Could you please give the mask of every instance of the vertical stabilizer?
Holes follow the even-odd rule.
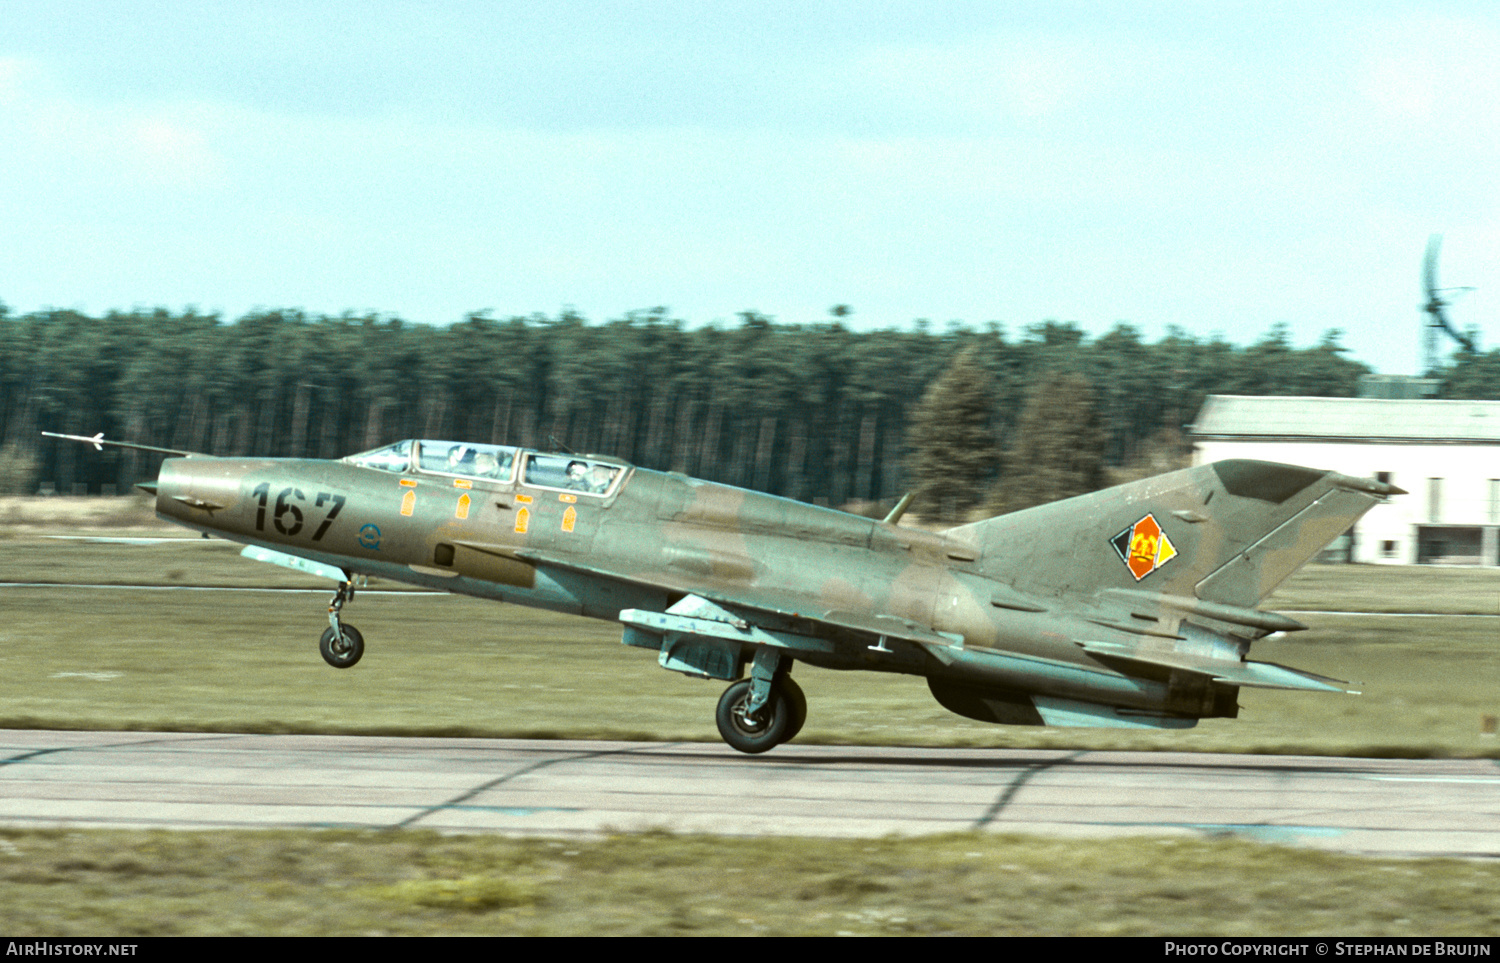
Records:
[[[980,547],[985,573],[1035,595],[1092,594],[1111,589],[1136,589],[1246,607],[1256,604],[1379,501],[1402,490],[1386,484],[1298,466],[1247,460],[1230,460],[1192,468],[956,528],[947,533]]]

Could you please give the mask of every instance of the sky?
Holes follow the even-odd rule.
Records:
[[[1481,3],[990,2],[456,2],[5,0],[0,6],[0,298],[12,312],[190,307],[232,319],[258,308],[387,314],[444,324],[481,310],[498,317],[576,310],[595,323],[661,305],[690,324],[733,324],[748,309],[788,323],[827,322],[832,305],[849,304],[854,328],[1000,322],[1012,337],[1045,320],[1073,322],[1096,336],[1123,322],[1155,341],[1171,327],[1248,345],[1280,322],[1302,347],[1339,328],[1352,357],[1386,373],[1414,373],[1421,362],[1421,259],[1430,234],[1442,233],[1441,283],[1475,287],[1449,309],[1458,328],[1478,327],[1482,349],[1500,344],[1500,5]]]

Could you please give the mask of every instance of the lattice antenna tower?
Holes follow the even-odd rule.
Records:
[[[1434,234],[1429,239],[1423,264],[1423,285],[1427,300],[1421,307],[1428,319],[1423,325],[1424,375],[1432,376],[1438,368],[1440,335],[1445,334],[1469,352],[1473,352],[1477,349],[1473,339],[1457,330],[1449,320],[1446,310],[1451,301],[1446,295],[1473,291],[1472,287],[1439,288],[1438,284],[1437,261],[1442,239],[1442,235]]]

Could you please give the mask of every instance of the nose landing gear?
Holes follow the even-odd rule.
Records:
[[[329,628],[323,632],[319,645],[321,655],[328,664],[336,668],[349,668],[356,664],[363,655],[364,641],[360,632],[351,625],[341,624],[340,615],[344,603],[353,599],[355,593],[353,580],[349,579],[342,583],[331,601],[329,608]]]

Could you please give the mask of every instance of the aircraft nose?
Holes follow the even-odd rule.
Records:
[[[156,482],[151,487],[156,493],[156,510],[158,514],[195,525],[207,524],[219,511],[232,507],[239,501],[240,473],[225,471],[225,466],[212,459],[171,458],[164,460]]]
[[[163,461],[156,480],[153,484],[156,496],[156,510],[158,515],[187,520],[190,514],[182,498],[191,492],[193,480],[185,459],[170,458]]]

